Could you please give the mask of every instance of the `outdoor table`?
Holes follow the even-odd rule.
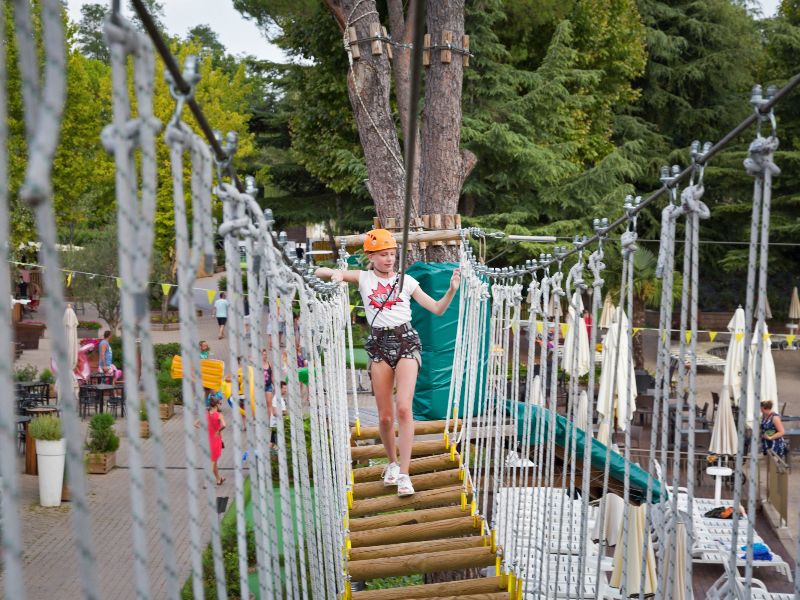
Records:
[[[23,421],[26,433],[25,456],[25,469],[24,473],[30,475],[37,475],[38,471],[35,441],[28,433],[28,423],[35,417],[47,414],[57,413],[60,410],[54,406],[42,406],[27,408],[26,413],[30,416],[26,417],[18,417],[18,422],[22,419],[28,418],[27,422]]]
[[[98,392],[99,402],[99,411],[104,413],[104,403],[106,395],[113,395],[114,390],[120,389],[120,385],[108,384],[91,384],[93,385],[80,386],[82,387],[92,389]]]
[[[721,494],[722,478],[731,476],[734,472],[731,468],[723,466],[711,466],[706,469],[707,474],[715,477],[715,486],[714,499],[718,504],[721,500]]]

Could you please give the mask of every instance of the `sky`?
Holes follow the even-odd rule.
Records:
[[[162,0],[165,7],[165,25],[170,34],[183,36],[194,25],[207,24],[218,33],[220,40],[230,53],[237,54],[252,54],[259,58],[283,63],[288,60],[280,49],[268,42],[254,22],[245,20],[239,12],[234,9],[231,0]],[[768,17],[774,15],[780,0],[751,0],[752,5],[760,4],[764,15]],[[91,0],[68,0],[69,17],[76,22],[80,19],[80,6],[91,2]],[[105,0],[94,0],[94,2],[102,2]]]

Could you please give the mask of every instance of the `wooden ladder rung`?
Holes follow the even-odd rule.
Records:
[[[457,459],[453,461],[449,453],[443,453],[432,456],[427,456],[411,460],[409,471],[410,475],[414,475],[436,471],[447,470],[452,469],[458,465]],[[353,469],[354,482],[362,482],[379,480],[386,465],[374,465],[374,466],[358,468]],[[444,444],[441,440],[440,450],[444,450]]]
[[[379,528],[419,523],[428,523],[446,519],[455,518],[466,515],[461,509],[459,505],[436,508],[425,509],[375,516],[350,519],[349,526],[350,532]]]
[[[446,471],[442,471],[411,476],[412,485],[414,486],[415,491],[421,491],[457,485],[461,482],[459,469],[451,469]],[[355,483],[353,490],[354,498],[359,499],[382,496],[392,494],[396,494],[396,486],[385,486],[381,480],[373,482]]]
[[[443,583],[417,585],[395,588],[381,589],[353,592],[351,600],[406,600],[431,599],[447,594],[451,595],[464,594],[487,594],[498,593],[505,589],[506,585],[501,576],[455,581]]]
[[[351,560],[360,560],[407,555],[425,551],[430,552],[464,548],[469,548],[485,546],[489,539],[478,536],[460,538],[450,538],[439,540],[431,540],[374,546],[369,546],[361,548],[351,548],[349,558]]]
[[[383,444],[374,444],[376,445],[358,446],[350,448],[352,460],[363,460],[371,458],[376,458],[385,457],[386,453],[385,448]],[[423,456],[436,454],[445,449],[443,438],[434,440],[428,440],[416,442],[412,445],[412,456]]]
[[[350,517],[358,517],[405,509],[429,508],[459,503],[462,491],[461,485],[420,492],[408,497],[388,496],[354,501],[349,513]]]
[[[347,567],[352,580],[368,580],[372,579],[434,572],[486,567],[495,564],[496,556],[490,547],[483,547],[452,550],[357,561],[350,561]]]
[[[436,421],[414,421],[414,431],[416,435],[443,434],[446,425],[446,421],[442,420]],[[358,436],[356,433],[355,427],[351,427],[351,438],[355,440],[380,439],[380,434],[379,427],[361,427]],[[398,431],[398,426],[396,422],[394,430],[396,435]],[[459,429],[461,424],[459,419]],[[451,428],[453,423],[451,420]]]
[[[476,526],[476,519],[471,516],[462,516],[456,518],[432,522],[381,528],[350,533],[351,544],[354,549],[367,546],[376,546],[394,543],[414,542],[426,540],[431,540],[468,535],[476,535],[480,533],[480,528]]]
[[[431,597],[427,600],[509,600],[513,597],[506,591],[501,592],[460,595],[437,596]]]

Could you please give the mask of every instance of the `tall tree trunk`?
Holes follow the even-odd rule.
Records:
[[[631,317],[631,326],[635,328],[644,328],[646,317],[645,310],[645,304],[644,299],[634,295],[633,300],[633,314]],[[643,336],[640,334],[634,336],[632,342],[633,360],[635,369],[645,369],[645,364],[643,342]]]
[[[437,49],[430,52],[430,65],[426,72],[425,99],[422,134],[422,153],[420,169],[420,211],[424,214],[455,214],[458,210],[458,200],[464,180],[476,161],[473,153],[460,150],[461,106],[463,71],[462,56],[452,52],[449,64],[442,62],[443,50]],[[452,32],[452,46],[461,47],[464,30],[464,0],[439,0],[427,2],[426,28],[433,45],[444,45],[443,31]],[[435,261],[454,260],[457,256],[457,246],[431,246],[428,250],[429,259]]]

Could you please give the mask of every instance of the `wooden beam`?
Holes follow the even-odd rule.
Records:
[[[424,541],[382,545],[351,549],[349,560],[362,560],[414,554],[425,551],[430,552],[466,548],[471,548],[484,546],[489,538],[483,538],[479,536],[472,536],[463,538]]]
[[[351,532],[367,530],[370,529],[420,523],[428,523],[441,520],[455,518],[465,515],[465,512],[461,510],[460,506],[447,506],[445,507],[417,510],[376,516],[351,519],[349,523],[349,528]]]
[[[428,456],[412,459],[410,463],[409,474],[414,475],[424,473],[451,469],[458,465],[457,459],[452,461],[449,453],[444,453],[433,456]],[[355,482],[359,482],[379,480],[385,465],[374,465],[374,466],[358,468],[353,469],[353,477]],[[442,449],[444,450],[442,441]]]
[[[348,27],[348,35],[352,57],[355,61],[360,58],[360,52],[358,44],[358,38],[356,30],[354,26]]]
[[[386,456],[385,448],[382,443],[372,445],[351,447],[351,454],[352,460],[363,460],[369,458],[378,458]],[[424,456],[438,453],[445,449],[444,440],[439,438],[438,440],[430,440],[415,442],[412,446],[412,456]]]
[[[470,36],[466,34],[462,36],[462,46],[466,53],[462,55],[462,63],[464,67],[469,67],[469,61],[470,57],[468,53],[470,45]]]
[[[436,572],[486,567],[495,564],[496,556],[489,547],[480,547],[392,557],[370,560],[352,561],[348,563],[348,571],[352,580],[369,580],[379,578]]]
[[[377,546],[395,543],[415,542],[426,540],[435,540],[445,538],[480,534],[480,529],[475,527],[477,521],[471,516],[462,516],[456,518],[427,523],[397,526],[357,532],[351,532],[350,536],[352,548],[358,548],[368,546]]]
[[[370,23],[369,28],[369,37],[374,38],[380,37],[381,33],[381,27],[379,23]],[[377,39],[373,39],[371,43],[371,49],[372,55],[380,55],[383,53],[382,46],[382,42]]]
[[[446,421],[441,420],[435,421],[414,421],[414,431],[415,435],[425,435],[439,433],[443,433],[445,428]],[[361,431],[360,435],[356,435],[355,428],[351,427],[351,438],[359,440],[372,439],[380,439],[379,427],[361,427]],[[394,430],[396,435],[398,431],[398,424],[395,422]],[[461,421],[459,420],[458,426],[461,427]]]
[[[447,594],[469,594],[494,593],[506,589],[506,584],[501,576],[489,577],[432,584],[423,584],[411,586],[353,592],[351,600],[407,600],[428,599]]]
[[[408,241],[410,243],[429,242],[427,243],[437,242],[456,241],[461,239],[460,230],[436,230],[434,231],[420,231],[416,232],[410,231]],[[339,236],[335,238],[338,247],[344,239],[346,247],[356,247],[363,246],[364,238],[364,234],[354,234],[356,235]],[[402,240],[402,232],[394,232],[393,235],[399,244]]]
[[[441,45],[446,47],[449,43],[452,47],[453,36],[453,32],[445,30],[442,33],[442,41]],[[441,62],[445,64],[450,64],[452,57],[450,49],[443,48],[440,54]]]
[[[460,504],[462,490],[461,486],[454,486],[449,488],[443,488],[427,491],[423,491],[407,497],[389,496],[371,499],[355,500],[349,512],[350,517],[358,517],[406,509],[429,508],[456,504]]]
[[[461,482],[460,475],[460,469],[450,469],[450,470],[411,476],[412,485],[416,491],[420,491],[457,485]],[[396,493],[396,487],[392,486],[384,486],[383,481],[379,481],[359,483],[355,484],[353,491],[353,495],[355,499],[360,499],[372,497],[376,497]]]

